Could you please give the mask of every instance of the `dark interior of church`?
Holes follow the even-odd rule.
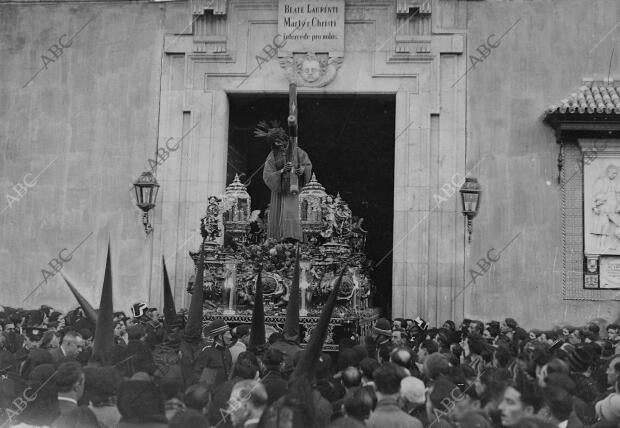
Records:
[[[366,253],[376,266],[371,274],[376,286],[374,305],[390,313],[391,305],[394,179],[395,97],[391,95],[320,95],[298,94],[299,146],[308,153],[317,179],[325,188],[327,193],[335,195],[338,191],[352,210],[353,215],[364,218],[363,228],[368,231]],[[288,94],[263,94],[259,95],[229,94],[230,107],[227,184],[233,181],[235,174],[239,174],[252,199],[252,209],[266,209],[271,193],[262,180],[262,166],[271,149],[264,140],[254,136],[254,129],[261,120],[269,121],[278,120],[285,131],[288,112]]]

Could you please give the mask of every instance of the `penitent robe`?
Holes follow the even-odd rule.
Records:
[[[268,237],[278,240],[286,238],[294,238],[302,241],[302,232],[300,224],[300,220],[298,196],[291,194],[289,188],[284,188],[283,183],[283,174],[281,171],[285,164],[286,159],[284,150],[272,150],[266,160],[262,178],[271,191],[270,207],[269,210]],[[312,165],[307,153],[297,146],[296,151],[298,158],[298,166],[304,168],[303,174],[299,176],[299,190],[311,180]]]

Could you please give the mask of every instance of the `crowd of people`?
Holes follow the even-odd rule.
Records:
[[[581,328],[565,326],[545,331],[524,331],[514,319],[486,322],[464,319],[460,326],[448,320],[439,328],[431,328],[421,319],[378,319],[369,336],[341,339],[338,353],[314,352],[299,345],[299,325],[273,333],[257,343],[251,339],[254,326],[243,324],[232,327],[219,318],[206,325],[199,337],[189,337],[186,313],[180,313],[170,324],[155,309],[137,303],[129,317],[121,312],[114,313],[114,344],[105,363],[93,357],[93,324],[81,308],[63,315],[47,306],[33,312],[5,308],[0,314],[0,402],[2,427],[242,427],[293,428],[311,427],[434,428],[535,427],[620,427],[620,325],[592,322]]]

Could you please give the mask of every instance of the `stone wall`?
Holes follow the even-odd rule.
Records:
[[[225,185],[229,93],[286,92],[287,81],[275,59],[237,86],[257,66],[254,57],[277,32],[277,1],[231,1],[227,16],[213,25],[227,40],[227,58],[194,53],[191,18],[187,2],[104,2],[0,3],[0,188],[5,194],[0,221],[0,304],[31,307],[48,304],[66,309],[75,304],[58,274],[50,278],[52,259],[66,255],[85,239],[62,269],[95,306],[102,286],[106,244],[111,240],[116,305],[125,311],[134,300],[161,303],[161,255],[165,255],[178,306],[186,305],[185,285],[194,268],[186,252],[199,246],[198,222],[209,194],[221,193]],[[481,1],[433,0],[431,20],[410,29],[413,35],[431,28],[430,54],[413,54],[403,60],[393,56],[397,24],[394,1],[346,1],[345,58],[336,80],[323,89],[299,89],[314,93],[388,93],[396,95],[394,220],[393,315],[425,316],[432,324],[465,316],[487,319],[514,316],[528,326],[544,326],[563,321],[578,323],[593,317],[616,318],[618,302],[563,300],[562,287],[560,200],[557,182],[557,147],[552,130],[540,121],[545,108],[579,87],[582,77],[607,77],[611,47],[619,41],[620,27],[613,31],[620,5],[614,0]],[[146,238],[131,190],[132,180],[149,167],[148,158],[170,138],[178,138],[190,129],[192,135],[158,168],[157,177],[162,185],[153,220],[155,231]],[[437,205],[443,187],[467,171],[480,180],[484,192],[471,243],[467,244],[458,193]],[[469,270],[492,248],[499,250],[518,236],[481,277],[460,293],[471,278]],[[618,71],[620,56],[616,54],[611,69]],[[222,44],[222,35],[208,39]],[[41,288],[22,302],[38,284]]]
[[[583,77],[607,78],[608,72],[620,77],[620,56],[615,54],[610,65],[611,50],[620,40],[620,28],[617,24],[620,3],[610,0],[589,1],[553,1],[467,2],[468,54],[483,57],[475,50],[493,34],[492,43],[516,23],[482,63],[468,58],[468,68],[474,66],[459,85],[467,85],[467,163],[481,161],[477,175],[485,190],[479,215],[475,220],[473,242],[467,258],[467,270],[492,247],[499,250],[515,236],[521,233],[489,271],[465,292],[465,315],[496,319],[511,316],[523,320],[523,325],[544,327],[564,321],[576,324],[599,317],[613,320],[620,316],[618,301],[563,300],[561,201],[557,162],[559,149],[553,130],[542,122],[542,114],[549,105],[557,103],[580,87]],[[620,293],[608,290],[606,297],[620,299]]]
[[[184,28],[190,19],[177,13],[186,10],[183,4],[102,2],[82,3],[59,2],[54,4],[0,4],[0,172],[3,211],[0,218],[0,305],[35,307],[46,304],[66,309],[76,304],[61,277],[52,270],[61,251],[66,262],[62,272],[73,280],[88,300],[97,306],[102,284],[107,244],[111,240],[116,305],[126,310],[131,302],[148,299],[152,238],[145,238],[131,184],[148,165],[147,161],[156,146],[158,126],[160,77],[164,26]],[[19,184],[25,178],[32,186],[20,191]],[[69,257],[69,252],[85,239],[84,243]],[[39,285],[38,290],[24,302],[25,297]],[[161,226],[155,216],[155,230]]]

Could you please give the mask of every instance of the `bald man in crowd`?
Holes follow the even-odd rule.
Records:
[[[231,393],[228,405],[231,421],[234,427],[256,428],[263,413],[267,405],[268,399],[267,393],[264,387],[259,381],[253,380],[244,380],[235,384]]]
[[[82,335],[74,331],[68,331],[63,337],[60,346],[49,351],[52,356],[53,361],[56,366],[65,361],[75,361],[78,355],[81,351],[84,345]]]

